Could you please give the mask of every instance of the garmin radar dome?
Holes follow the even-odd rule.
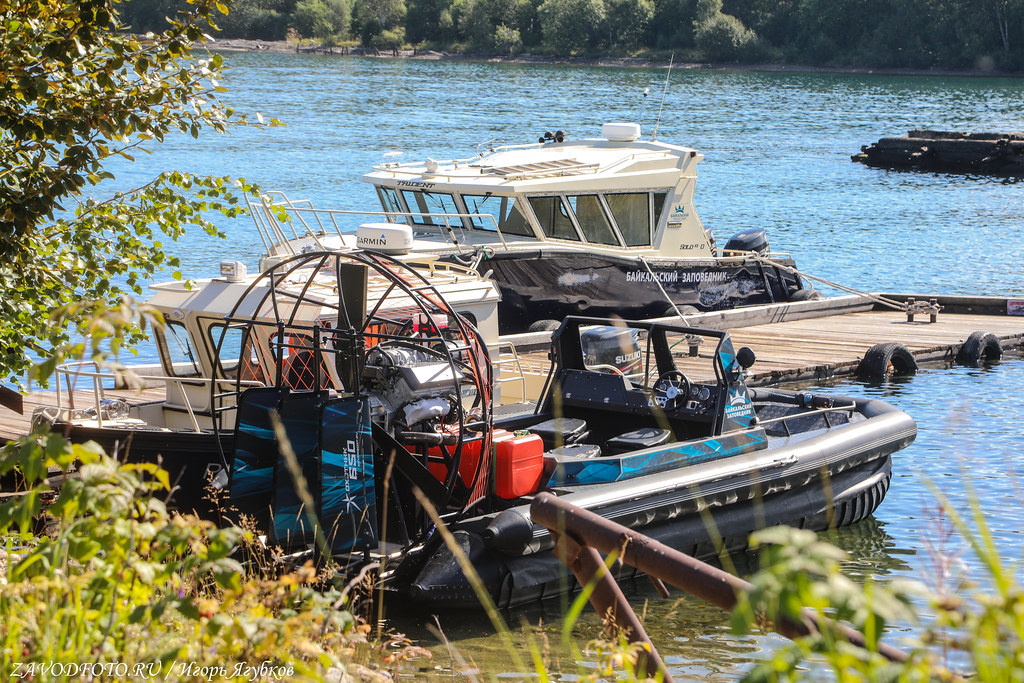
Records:
[[[407,254],[411,251],[413,243],[412,227],[406,224],[386,223],[362,223],[357,229],[356,241],[357,247],[386,254],[395,255]]]

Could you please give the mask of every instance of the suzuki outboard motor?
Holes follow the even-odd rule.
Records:
[[[582,331],[580,337],[585,363],[589,368],[597,370],[613,368],[632,380],[642,375],[641,347],[638,329],[613,326],[601,326]]]

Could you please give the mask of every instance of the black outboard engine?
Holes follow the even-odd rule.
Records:
[[[580,337],[585,363],[588,367],[597,370],[612,368],[631,379],[640,375],[642,371],[641,349],[638,329],[613,326],[600,326],[580,332]]]
[[[754,252],[762,256],[766,256],[769,252],[769,245],[767,237],[767,231],[763,228],[752,228],[740,232],[732,236],[726,244],[724,248],[725,252]]]

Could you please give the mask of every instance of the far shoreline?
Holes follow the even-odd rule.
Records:
[[[380,59],[412,59],[430,61],[457,61],[499,63],[663,69],[670,66],[670,62],[643,58],[604,56],[600,57],[563,57],[526,54],[502,56],[478,53],[453,53],[408,49],[389,51],[358,47],[354,48],[307,46],[287,41],[271,41],[240,39],[213,39],[201,45],[212,51],[235,52],[302,53]],[[755,64],[700,62],[679,62],[671,64],[673,69],[700,69],[709,70],[805,74],[843,74],[860,75],[987,78],[1021,78],[1024,73],[997,71],[993,69],[937,69],[838,67],[759,63]]]

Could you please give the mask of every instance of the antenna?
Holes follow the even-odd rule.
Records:
[[[650,87],[644,89],[642,97],[641,106],[639,115],[637,123],[642,125],[642,121],[647,97],[649,95]]]
[[[674,61],[674,51],[670,58],[670,62],[666,76],[661,103],[659,110],[658,115],[652,136],[652,141],[656,141],[658,128],[660,124],[660,120],[669,82],[670,75]]]

